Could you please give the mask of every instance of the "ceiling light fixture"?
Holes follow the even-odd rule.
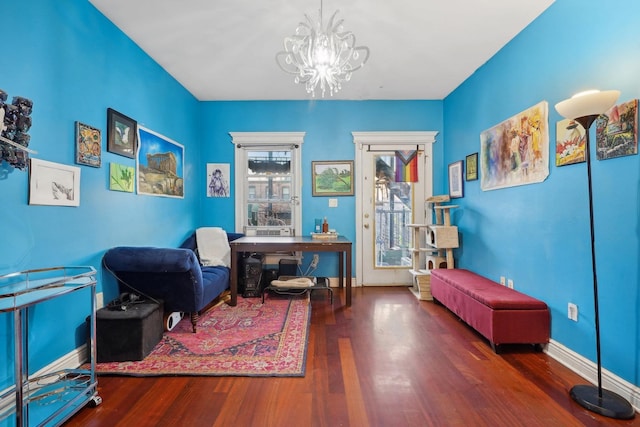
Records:
[[[342,88],[342,83],[350,80],[352,73],[361,68],[367,62],[370,52],[368,47],[355,45],[356,41],[355,35],[350,31],[344,31],[342,24],[344,20],[335,21],[338,10],[333,14],[327,26],[323,27],[323,5],[321,0],[319,21],[317,24],[305,13],[306,22],[299,23],[294,35],[284,39],[284,50],[276,53],[276,62],[282,70],[296,76],[294,80],[296,84],[304,84],[306,91],[314,97],[319,84],[323,99],[327,90],[331,97]]]

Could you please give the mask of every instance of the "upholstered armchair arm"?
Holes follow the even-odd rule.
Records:
[[[156,272],[173,273],[187,272],[193,270],[200,270],[200,264],[194,252],[190,249],[174,248],[138,247],[115,247],[106,252],[103,259],[106,268],[115,272]]]

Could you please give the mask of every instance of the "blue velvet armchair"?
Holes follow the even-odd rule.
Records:
[[[132,292],[163,301],[165,312],[181,312],[190,313],[192,326],[195,334],[200,312],[230,286],[230,268],[223,266],[201,266],[197,253],[196,235],[194,233],[178,248],[136,247],[125,246],[110,248],[103,257],[103,264],[106,269],[114,274],[118,281],[120,292]],[[244,235],[237,233],[227,233],[227,238],[230,242]]]

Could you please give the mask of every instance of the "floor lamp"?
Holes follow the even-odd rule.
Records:
[[[587,167],[591,245],[591,250],[595,319],[596,348],[597,360],[597,387],[592,385],[576,385],[569,391],[572,399],[589,410],[608,417],[620,419],[629,419],[634,417],[635,413],[634,409],[628,401],[621,396],[611,391],[602,388],[602,375],[598,297],[594,232],[594,224],[589,135],[589,129],[597,117],[612,107],[618,99],[620,92],[615,90],[608,91],[589,91],[576,94],[571,98],[558,103],[555,107],[559,114],[569,119],[573,119],[585,128],[585,156]]]

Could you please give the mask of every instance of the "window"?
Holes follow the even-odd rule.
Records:
[[[301,228],[301,197],[300,182],[301,172],[300,159],[304,133],[252,133],[231,133],[233,143],[237,148],[235,158],[236,230],[249,235],[295,235]]]

